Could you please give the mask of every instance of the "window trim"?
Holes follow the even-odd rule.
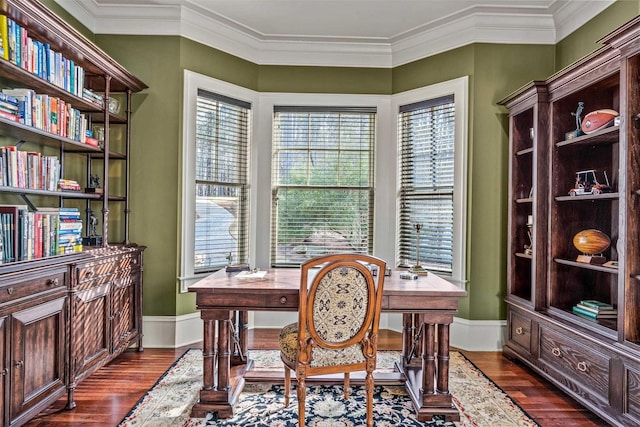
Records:
[[[425,101],[449,95],[454,95],[455,114],[454,197],[454,239],[452,271],[451,275],[442,275],[462,288],[466,288],[467,238],[467,223],[468,129],[468,75],[459,78],[404,92],[394,95],[392,100],[393,124],[397,151],[400,147],[398,118],[401,106]],[[399,218],[401,181],[400,174],[401,170],[398,164],[396,179],[396,218]],[[396,258],[399,251],[399,221],[396,230]],[[399,153],[396,157],[400,161]]]
[[[258,97],[255,92],[235,85],[184,69],[183,102],[182,156],[181,191],[180,234],[179,269],[178,280],[181,293],[187,292],[189,286],[207,276],[211,272],[199,273],[194,272],[194,253],[193,249],[195,238],[195,168],[196,116],[198,89],[204,90],[251,104],[252,109],[256,109]],[[248,210],[249,216],[249,237],[255,231],[252,227],[255,210],[251,208],[251,201],[253,196],[251,182],[251,166],[254,158],[249,158],[249,195],[250,205]],[[249,136],[250,142],[254,137],[254,126],[249,122]],[[249,248],[249,254],[253,243],[250,237]],[[251,147],[248,153],[252,153]]]

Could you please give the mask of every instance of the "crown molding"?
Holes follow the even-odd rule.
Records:
[[[263,34],[184,0],[176,0],[168,4],[99,4],[92,0],[54,0],[95,34],[168,35],[181,36],[260,65],[334,66],[384,68],[394,67],[473,43],[528,44],[555,44],[612,4],[614,0],[555,1],[549,8],[518,7],[515,1],[512,6],[500,8],[481,6],[473,7],[390,38],[293,37]]]

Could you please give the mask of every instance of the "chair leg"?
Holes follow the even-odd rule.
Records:
[[[306,385],[304,376],[297,377],[297,387],[298,409],[298,418],[300,427],[305,427],[305,409],[306,389]]]
[[[350,373],[349,372],[345,372],[344,377],[344,387],[343,385],[344,391],[344,396],[345,400],[348,400],[349,398],[350,377]]]
[[[284,387],[285,407],[288,407],[290,402],[290,398],[291,376],[291,371],[285,364],[285,380]]]
[[[366,419],[367,427],[373,427],[373,400],[374,382],[373,375],[371,371],[367,371],[365,382],[366,390]]]

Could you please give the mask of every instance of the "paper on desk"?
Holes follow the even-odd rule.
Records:
[[[243,271],[236,275],[237,278],[262,278],[266,275],[267,271],[265,270],[260,270],[256,271]]]

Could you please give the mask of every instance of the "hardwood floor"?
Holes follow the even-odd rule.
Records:
[[[146,349],[142,352],[129,350],[82,382],[76,389],[75,398],[77,406],[74,410],[64,410],[66,399],[61,399],[46,411],[25,425],[29,427],[47,427],[116,426],[144,394],[187,348],[197,347],[197,345],[176,349]],[[563,426],[582,427],[604,426],[608,425],[558,390],[552,385],[522,366],[505,358],[498,352],[477,352],[461,351],[469,359],[510,396],[521,407],[543,427]],[[250,349],[274,349],[278,330],[251,330],[249,335]],[[399,332],[381,331],[380,349],[400,349],[401,343]]]

